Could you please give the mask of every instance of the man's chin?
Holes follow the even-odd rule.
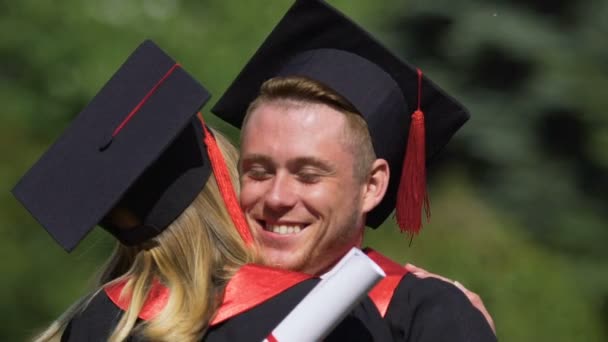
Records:
[[[305,260],[303,260],[295,253],[291,251],[282,250],[278,250],[274,248],[262,247],[260,250],[263,256],[263,261],[266,266],[294,271],[300,271],[305,265]]]

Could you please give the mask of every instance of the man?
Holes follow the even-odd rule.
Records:
[[[425,195],[425,162],[439,151],[469,116],[465,109],[415,70],[397,58],[351,21],[322,1],[302,0],[296,2],[266,40],[212,111],[235,125],[242,125],[241,176],[241,204],[262,253],[270,265],[318,275],[328,271],[351,247],[362,245],[364,226],[378,227],[396,207],[401,228],[413,234],[420,229],[422,207],[428,206]],[[436,279],[421,279],[371,249],[368,254],[385,269],[389,276],[369,294],[388,323],[395,339],[413,341],[491,341],[495,339],[488,323],[455,286]]]

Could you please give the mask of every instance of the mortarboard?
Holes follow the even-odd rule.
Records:
[[[341,13],[321,0],[298,0],[291,7],[237,77],[212,110],[217,116],[240,128],[248,106],[257,97],[261,84],[274,76],[302,76],[316,81],[334,90],[352,104],[367,122],[377,157],[388,160],[392,175],[387,192],[382,202],[368,215],[366,225],[377,228],[397,206],[397,220],[402,230],[417,233],[421,226],[421,213],[423,205],[428,210],[425,164],[443,148],[452,136],[468,119],[469,115],[466,109],[427,78],[416,68],[399,59],[368,33]]]
[[[197,112],[210,98],[209,92],[170,57],[151,41],[144,41],[130,56],[87,106],[78,115],[64,132],[20,180],[13,190],[13,194],[63,248],[70,252],[98,223],[123,243],[129,245],[140,243],[160,233],[188,207],[199,193],[216,167],[210,162],[209,141],[214,142]],[[107,216],[113,208],[127,209],[138,221],[134,229],[120,229]]]

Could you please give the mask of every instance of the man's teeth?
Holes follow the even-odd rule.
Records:
[[[265,225],[265,230],[273,232],[281,235],[294,234],[299,233],[301,230],[300,226],[280,225]]]

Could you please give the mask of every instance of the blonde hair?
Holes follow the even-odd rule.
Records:
[[[235,227],[223,203],[215,178],[211,176],[202,190],[191,205],[168,227],[159,235],[137,246],[129,247],[118,244],[114,252],[102,270],[97,291],[77,303],[38,337],[35,341],[48,341],[58,338],[70,319],[86,308],[91,298],[106,285],[122,281],[127,281],[121,295],[131,297],[131,303],[110,335],[109,341],[122,341],[131,335],[137,334],[149,340],[160,341],[199,341],[206,331],[208,324],[220,301],[224,286],[240,266],[254,260],[253,251],[246,247]],[[155,280],[159,281],[169,289],[170,293],[166,306],[156,317],[136,325],[139,313]],[[225,159],[234,185],[238,186],[236,171],[238,152],[222,135],[214,131],[214,135]]]
[[[376,157],[368,127],[366,121],[350,102],[330,88],[310,78],[300,76],[272,77],[261,85],[259,96],[249,105],[242,127],[245,128],[251,113],[262,104],[273,102],[281,105],[290,106],[304,105],[308,103],[325,104],[346,116],[345,143],[355,158],[354,173],[362,182],[366,178]]]

